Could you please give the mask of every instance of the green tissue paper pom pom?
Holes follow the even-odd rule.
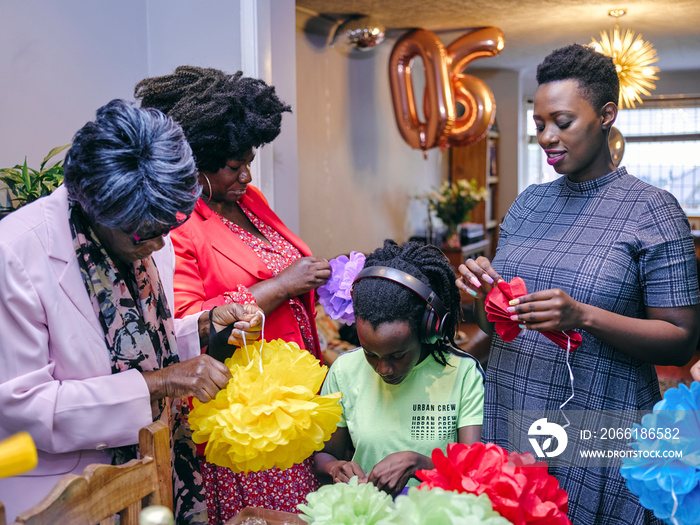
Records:
[[[359,484],[356,476],[350,479],[349,484],[339,483],[320,487],[318,491],[311,493],[307,496],[307,505],[300,504],[296,507],[303,513],[299,516],[309,524],[320,525],[380,525],[392,523],[386,520],[393,514],[393,502],[389,495],[380,491],[371,483]]]
[[[425,524],[436,525],[508,525],[512,523],[494,511],[488,496],[446,491],[440,488],[424,489],[411,487],[406,495],[398,496],[394,503],[395,510],[391,518],[381,525],[421,525]]]

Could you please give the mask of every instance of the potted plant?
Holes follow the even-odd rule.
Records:
[[[10,199],[10,206],[0,206],[0,214],[5,215],[36,199],[49,194],[57,188],[63,181],[63,159],[48,166],[47,165],[52,158],[71,146],[69,144],[53,148],[43,160],[38,170],[28,167],[26,156],[23,164],[18,164],[11,168],[0,169],[0,181],[6,183]]]
[[[444,181],[438,189],[419,196],[423,200],[428,204],[429,222],[432,212],[441,220],[446,229],[446,242],[448,246],[459,247],[458,226],[468,219],[470,211],[481,201],[487,198],[489,192],[484,188],[478,188],[475,180],[458,179],[452,182]]]

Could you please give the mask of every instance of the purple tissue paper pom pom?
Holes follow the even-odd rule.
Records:
[[[366,258],[364,254],[353,251],[349,257],[342,255],[330,261],[331,271],[331,276],[328,281],[317,289],[319,302],[330,317],[346,324],[351,324],[355,322],[351,293],[352,284],[355,278],[364,266]]]

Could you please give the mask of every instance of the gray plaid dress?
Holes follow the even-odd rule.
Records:
[[[669,193],[641,181],[621,168],[595,180],[575,184],[564,176],[553,182],[529,187],[515,201],[504,220],[493,266],[508,282],[517,275],[524,280],[529,293],[558,287],[578,301],[636,319],[644,316],[645,307],[681,307],[700,303],[694,250],[689,224],[676,199]],[[513,422],[522,411],[555,411],[572,394],[564,351],[536,331],[524,331],[508,344],[494,334],[488,366],[482,439],[514,452],[534,452],[528,441],[528,423],[520,422],[509,430],[509,416]],[[589,411],[633,411],[649,409],[661,398],[654,366],[618,351],[582,330],[582,345],[569,357],[574,377],[574,396],[564,410]],[[559,467],[550,461],[550,471],[569,495],[569,517],[575,525],[656,523],[652,513],[640,507],[637,496],[628,491],[617,467]]]

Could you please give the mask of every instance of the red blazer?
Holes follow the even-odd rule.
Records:
[[[201,312],[226,303],[223,294],[228,291],[236,291],[239,284],[249,287],[259,282],[274,277],[272,273],[252,250],[235,235],[200,198],[190,219],[171,233],[176,256],[174,283],[175,297],[175,316],[179,318],[189,314]],[[307,245],[286,227],[279,217],[272,211],[262,193],[255,187],[248,185],[247,190],[241,200],[252,212],[282,235],[305,256],[313,255]],[[271,340],[280,338],[288,342],[295,342],[304,349],[304,344],[298,324],[288,303],[285,301],[265,319],[265,340]],[[310,318],[314,340],[319,341],[315,324],[315,308],[314,291],[299,296]],[[318,360],[323,359],[316,349],[308,349]]]

